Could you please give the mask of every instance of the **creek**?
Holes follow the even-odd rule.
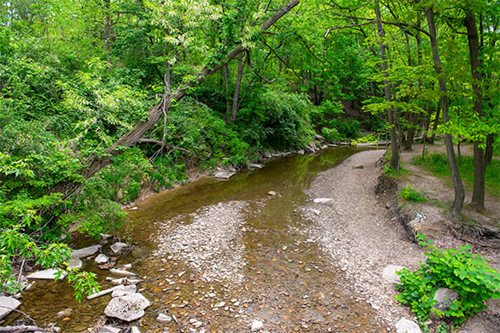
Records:
[[[243,170],[226,182],[207,177],[152,196],[137,204],[139,209],[129,211],[127,222],[119,233],[121,239],[134,244],[133,251],[119,259],[119,264],[131,263],[134,271],[144,281],[139,284],[140,292],[153,303],[140,322],[142,332],[201,332],[248,332],[253,320],[258,319],[262,321],[266,330],[281,332],[329,331],[334,332],[373,332],[387,329],[377,321],[373,308],[355,298],[344,275],[307,235],[310,222],[302,218],[301,209],[309,198],[304,192],[318,173],[333,167],[358,150],[350,147],[328,148],[314,155],[300,155],[271,160],[260,170]],[[65,332],[86,332],[95,325],[103,313],[110,296],[106,296],[79,304],[74,301],[71,289],[66,282],[37,281],[31,289],[23,293],[21,310],[34,319],[39,326],[54,322]],[[185,252],[172,250],[171,243],[180,235],[187,243],[186,250],[204,252],[190,261]],[[109,287],[104,277],[112,275],[107,271],[98,269],[90,259],[83,268],[97,273],[103,289]],[[204,235],[189,227],[197,223],[204,223],[203,218],[209,218],[212,228]],[[177,318],[177,322],[159,323],[155,320],[158,313],[166,313]],[[227,211],[227,202],[239,202],[238,215]],[[56,319],[56,313],[67,308],[73,309],[71,315]],[[236,278],[225,278],[221,271],[235,274]],[[159,248],[166,245],[166,249],[158,256]],[[203,262],[203,257],[217,262]],[[213,241],[214,246],[205,247]]]

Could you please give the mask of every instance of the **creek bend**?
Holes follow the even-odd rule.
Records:
[[[325,149],[315,155],[301,155],[269,161],[263,170],[242,171],[226,182],[207,177],[174,189],[154,195],[138,204],[139,210],[129,211],[129,220],[121,231],[122,237],[135,244],[131,253],[120,258],[119,264],[131,263],[134,270],[143,281],[138,286],[142,294],[152,302],[140,322],[141,332],[202,332],[248,332],[253,319],[263,320],[265,331],[280,332],[377,332],[386,331],[386,326],[378,320],[374,311],[368,304],[356,300],[344,275],[309,237],[307,229],[311,223],[303,218],[300,211],[308,199],[305,191],[318,173],[333,167],[359,150],[349,147]],[[71,288],[64,282],[38,282],[24,294],[21,310],[29,315],[40,325],[55,323],[65,332],[84,332],[93,327],[102,315],[110,296],[105,296],[79,304],[74,301]],[[107,271],[98,269],[91,260],[83,267],[97,273],[103,289],[108,287],[104,277],[112,275]],[[176,316],[177,321],[166,324],[155,322],[158,312]],[[67,308],[73,309],[72,315],[64,318],[56,318],[56,313]],[[192,327],[195,322],[203,323],[198,328]],[[177,239],[179,246],[172,246]]]

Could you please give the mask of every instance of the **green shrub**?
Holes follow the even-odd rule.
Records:
[[[415,202],[426,202],[427,200],[424,196],[419,193],[413,188],[411,184],[409,184],[402,189],[401,189],[400,193],[400,197],[408,201]]]
[[[333,143],[341,140],[341,138],[340,134],[337,129],[333,128],[333,129],[325,127],[323,127],[321,131],[321,133],[326,140]]]
[[[416,236],[426,249],[425,254],[427,258],[416,271],[412,272],[406,268],[398,272],[402,282],[397,286],[400,293],[395,298],[400,302],[409,306],[416,316],[421,326],[425,329],[431,314],[436,317],[457,324],[463,323],[468,318],[486,308],[485,301],[492,298],[500,298],[500,274],[494,268],[490,267],[489,263],[479,255],[470,253],[470,246],[464,246],[457,249],[442,249],[434,247],[421,233]],[[435,308],[434,294],[440,288],[449,288],[459,293],[459,299],[452,302],[447,310],[439,310]]]

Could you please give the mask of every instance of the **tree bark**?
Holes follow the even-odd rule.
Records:
[[[206,77],[218,72],[226,63],[235,58],[246,49],[243,46],[239,45],[227,53],[222,63],[213,67],[205,66],[196,76],[192,81],[172,92],[163,96],[159,103],[150,109],[146,120],[136,123],[134,127],[127,133],[120,138],[106,150],[107,156],[98,155],[94,155],[89,161],[87,165],[81,172],[82,176],[87,179],[94,175],[103,168],[111,163],[112,157],[120,154],[124,151],[123,147],[129,147],[135,145],[142,137],[147,132],[148,132],[167,110],[171,107],[171,103],[184,97],[188,89],[202,83]],[[261,25],[261,30],[264,31],[268,29],[276,23],[281,18],[300,3],[300,0],[292,0]],[[81,187],[81,183],[62,183],[53,188],[52,191],[62,192],[69,196]]]
[[[473,94],[473,109],[480,121],[483,116],[483,98],[481,85],[482,81],[482,75],[480,71],[480,55],[479,38],[476,25],[475,15],[469,7],[466,11],[465,25],[467,30],[468,44],[469,48]],[[484,210],[485,190],[485,170],[486,166],[485,151],[481,146],[484,142],[476,140],[473,144],[474,152],[474,178],[472,199],[470,204],[473,209],[480,211]]]
[[[432,8],[428,7],[425,10],[425,15],[428,23],[434,66],[438,78],[440,93],[441,93],[440,100],[441,109],[443,114],[443,121],[445,126],[449,119],[448,111],[449,107],[449,97],[447,93],[447,89],[446,80],[443,74],[437,41],[436,29],[434,23]],[[454,201],[451,210],[453,216],[457,218],[460,217],[465,195],[462,181],[459,172],[457,161],[456,162],[453,142],[453,138],[451,134],[445,134],[445,141],[449,167],[451,171],[454,190]]]
[[[242,52],[239,56],[238,61],[238,70],[233,97],[231,113],[231,120],[234,122],[236,119],[237,113],[239,109],[240,104],[239,99],[240,89],[244,71],[244,66],[245,66],[243,57],[243,53]]]
[[[384,93],[386,101],[389,102],[391,101],[392,97],[390,86],[388,78],[388,66],[386,56],[386,46],[383,40],[385,37],[385,32],[382,23],[381,15],[380,10],[379,1],[377,0],[375,3],[375,10],[378,32],[380,40],[380,54],[382,71],[384,76]],[[398,121],[397,120],[397,115],[396,111],[392,109],[388,111],[388,119],[391,127],[390,129],[391,151],[391,166],[395,171],[399,173],[399,165],[400,161],[399,150],[399,140],[397,128]]]
[[[226,110],[226,119],[230,119],[231,111],[231,103],[229,95],[229,68],[228,63],[225,63],[222,68],[224,85],[225,92]]]

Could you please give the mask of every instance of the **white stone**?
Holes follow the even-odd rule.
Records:
[[[156,320],[159,322],[164,323],[170,323],[172,321],[172,317],[162,313],[161,313],[157,316]]]
[[[48,269],[46,270],[38,271],[30,274],[26,277],[29,279],[46,279],[53,280],[56,278],[56,274],[61,270],[55,269]],[[62,272],[59,278],[60,280],[66,277],[67,273],[63,271]]]
[[[7,316],[9,314],[14,310],[18,308],[21,303],[16,299],[12,297],[1,296],[0,299],[0,320]]]
[[[216,173],[215,173],[214,177],[220,179],[228,179],[235,175],[237,173],[234,171],[222,170],[224,171],[219,171]]]
[[[248,167],[250,169],[262,169],[264,166],[262,164],[252,163],[253,164],[249,164]]]
[[[410,320],[403,318],[396,323],[396,327],[397,333],[421,333],[421,330],[418,324]]]
[[[269,190],[268,195],[273,196],[275,196],[277,193],[274,191],[270,191]]]
[[[135,273],[131,272],[125,270],[112,268],[111,270],[110,268],[110,273],[126,276],[133,277],[135,276]]]
[[[129,322],[136,320],[144,316],[144,309],[150,306],[150,302],[142,295],[138,293],[132,293],[117,297],[112,299],[108,304],[104,312],[108,317],[112,317],[120,319]]]
[[[264,323],[262,321],[258,320],[253,320],[251,327],[251,331],[254,332],[256,332],[260,330],[264,327]]]
[[[115,327],[108,325],[105,326],[103,326],[99,331],[99,333],[121,333],[123,329]]]
[[[104,254],[99,254],[94,260],[95,263],[101,265],[109,262],[109,258]]]
[[[92,246],[91,246],[75,250],[73,250],[72,255],[73,258],[79,258],[91,256],[98,252],[101,248],[101,245],[94,245]]]
[[[395,283],[400,283],[400,277],[396,273],[401,270],[405,268],[406,267],[395,265],[389,265],[384,268],[382,275],[384,279],[390,283],[397,284]]]
[[[312,200],[314,201],[312,202],[317,203],[327,203],[331,201],[333,201],[333,199],[331,198],[316,198]]]
[[[125,243],[121,242],[117,242],[112,245],[111,244],[111,249],[113,252],[113,253],[117,254],[121,252],[127,248],[129,246]]]
[[[132,285],[120,285],[113,288],[112,296],[113,298],[123,296],[123,295],[135,293],[137,290],[137,289],[136,285],[130,284]]]
[[[69,266],[74,269],[81,269],[83,267],[83,263],[81,259],[74,257],[71,260],[70,258]]]
[[[451,289],[447,288],[439,288],[436,292],[434,296],[434,300],[437,301],[436,308],[443,311],[448,309],[451,303],[459,298],[459,294],[455,291]]]

